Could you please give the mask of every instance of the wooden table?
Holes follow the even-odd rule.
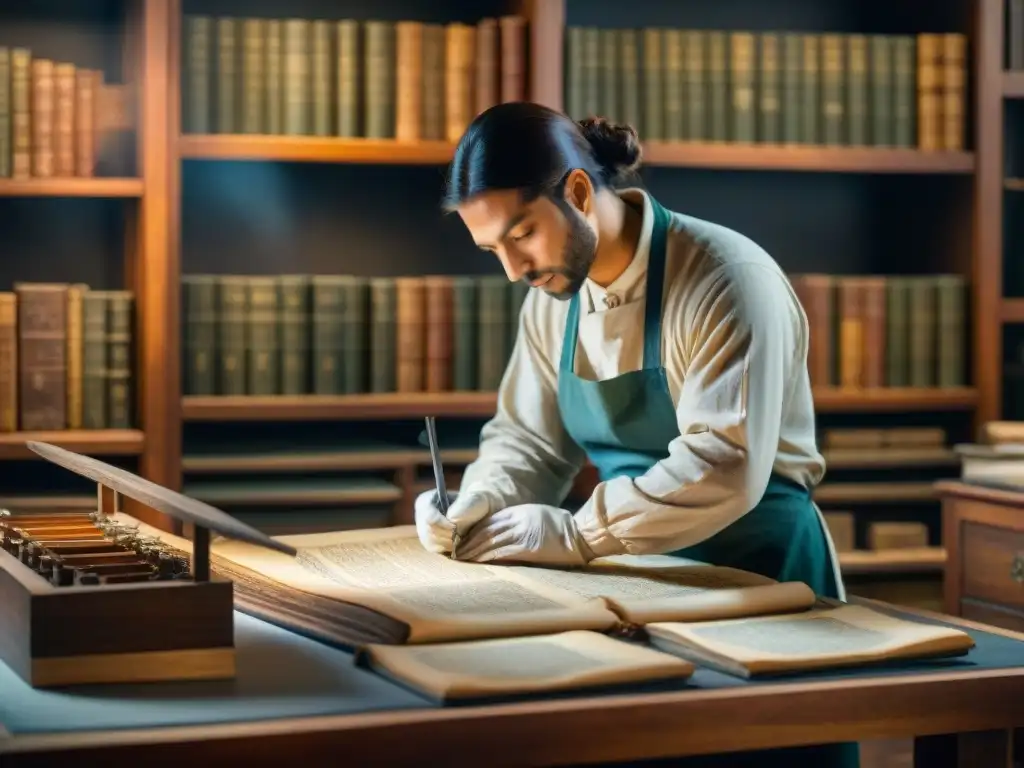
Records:
[[[50,712],[49,699],[30,689],[19,690],[0,674],[0,721],[6,710],[8,734],[0,727],[0,765],[4,768],[80,764],[114,766],[285,766],[328,763],[337,765],[496,766],[577,765],[841,741],[916,737],[915,764],[921,766],[1008,767],[1012,728],[1024,727],[1024,635],[916,611],[925,618],[954,621],[971,630],[987,632],[1006,647],[1002,636],[1021,642],[1020,667],[987,670],[878,673],[815,681],[748,684],[734,681],[660,693],[586,696],[484,706],[441,708],[402,692],[401,703],[372,712],[163,727],[75,728],[60,734],[45,724],[39,733],[22,733],[12,722],[33,706],[39,714]],[[339,672],[338,685],[351,692],[364,685],[353,701],[388,684],[350,665]],[[239,686],[257,659],[247,660],[246,641],[239,640]],[[59,694],[60,706],[78,707],[78,718],[93,704],[73,700],[82,693]],[[302,646],[295,654],[343,654],[336,650]],[[113,701],[100,695],[99,705]]]

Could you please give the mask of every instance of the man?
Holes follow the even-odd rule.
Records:
[[[824,460],[816,448],[813,400],[806,364],[808,321],[784,273],[766,252],[749,239],[725,227],[668,211],[642,189],[616,189],[617,182],[639,164],[641,150],[634,130],[593,118],[579,123],[537,104],[509,103],[481,113],[461,139],[451,166],[446,208],[458,214],[479,247],[495,255],[511,280],[525,280],[533,287],[524,303],[515,347],[499,391],[496,416],[482,429],[479,456],[467,469],[446,518],[440,513],[434,491],[416,500],[416,526],[424,547],[468,561],[577,566],[599,557],[618,554],[668,554],[753,571],[781,581],[803,581],[820,595],[845,599],[834,547],[810,491],[824,476]],[[818,766],[858,766],[858,750],[854,744],[725,756],[724,765],[791,765],[805,759]],[[560,506],[585,459],[596,467],[601,478],[588,501],[574,514]]]

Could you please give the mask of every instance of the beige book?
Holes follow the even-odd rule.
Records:
[[[356,655],[357,663],[440,702],[562,691],[687,678],[694,672],[694,665],[679,657],[589,631],[572,631],[543,636],[504,638],[413,646],[379,645],[364,646]]]
[[[975,645],[968,633],[953,628],[902,619],[858,605],[839,605],[791,615],[686,624],[673,622],[649,624],[645,629],[654,647],[726,673],[745,678],[773,674],[815,671],[877,663],[963,655]]]
[[[294,557],[235,541],[215,539],[210,550],[213,572],[233,581],[238,609],[331,642],[351,647],[375,643],[412,644],[545,634],[575,630],[622,630],[656,621],[699,621],[805,610],[815,604],[815,594],[802,582],[781,583],[744,571],[701,564],[679,558],[618,556],[604,559],[584,569],[569,570],[459,562],[424,550],[412,525],[387,528],[275,537],[298,550]],[[142,525],[142,530],[186,551],[190,543]]]

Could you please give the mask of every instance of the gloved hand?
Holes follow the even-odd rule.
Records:
[[[416,499],[414,506],[416,526],[419,540],[428,551],[442,554],[451,552],[456,531],[461,538],[478,522],[488,516],[497,505],[489,496],[479,493],[453,494],[447,517],[440,511],[436,489],[422,492]],[[462,554],[460,546],[457,556]]]
[[[572,514],[565,509],[539,504],[524,504],[505,508],[494,513],[474,527],[458,549],[458,559],[485,562],[507,561],[555,566],[584,565],[595,557],[580,535]]]

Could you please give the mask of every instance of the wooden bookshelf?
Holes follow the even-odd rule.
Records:
[[[455,147],[447,142],[433,141],[403,142],[387,140],[255,135],[183,135],[178,140],[178,150],[182,159],[271,161],[361,164],[442,165],[451,161]]]
[[[644,145],[644,161],[646,165],[658,166],[740,170],[917,174],[971,174],[974,168],[974,155],[967,152],[925,152],[912,149],[886,149],[880,148],[750,145],[650,142]]]
[[[420,418],[430,415],[441,417],[490,417],[496,408],[496,394],[487,392],[445,392],[441,393],[393,393],[328,396],[312,395],[286,396],[187,396],[181,401],[184,421],[296,421],[370,419],[399,419]],[[849,412],[968,411],[977,403],[976,391],[970,388],[928,389],[903,388],[870,390],[815,389],[815,403],[819,412]]]
[[[67,197],[90,198],[138,198],[143,195],[144,185],[142,179],[128,178],[42,178],[14,179],[0,179],[0,197]]]
[[[941,547],[926,547],[901,550],[863,551],[839,552],[840,567],[844,575],[931,573],[941,573],[944,569],[946,561],[946,550]]]
[[[1002,301],[1001,310],[1001,318],[1003,322],[1009,324],[1024,323],[1024,298],[1006,298]]]
[[[1004,72],[1002,82],[1003,95],[1008,98],[1017,99],[1024,98],[1024,72],[1012,71],[1014,72]]]
[[[76,430],[0,433],[0,460],[23,459],[34,459],[38,456],[28,449],[24,443],[31,441],[50,443],[74,451],[95,456],[125,456],[141,454],[144,448],[144,433],[140,430],[115,430]]]

